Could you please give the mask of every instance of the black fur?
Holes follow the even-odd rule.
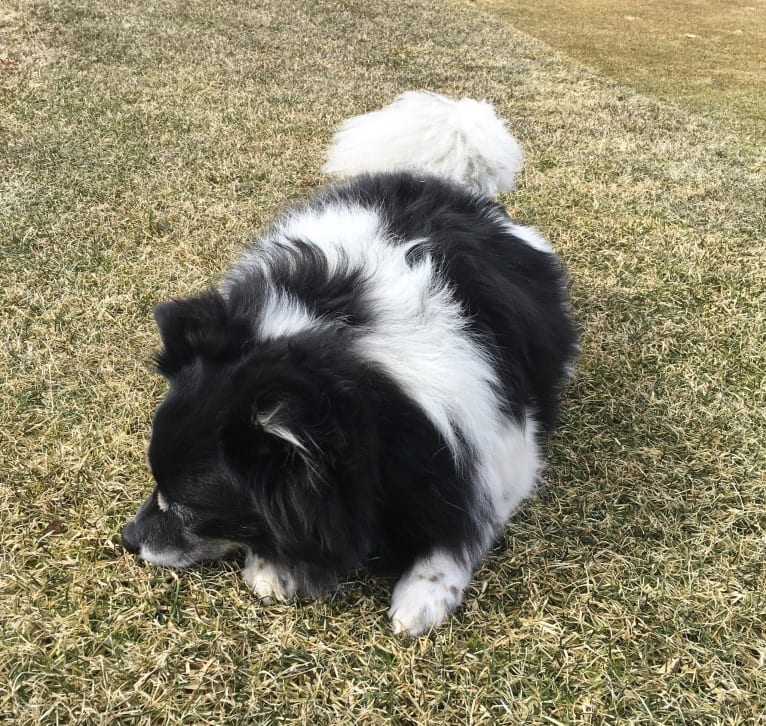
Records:
[[[182,522],[197,546],[192,560],[214,557],[233,545],[250,549],[292,571],[302,591],[312,594],[330,582],[337,571],[367,566],[372,560],[402,569],[435,547],[454,552],[458,558],[478,547],[493,516],[473,481],[477,462],[469,446],[458,461],[433,423],[396,381],[354,353],[353,337],[375,322],[375,312],[364,295],[364,272],[345,264],[330,274],[324,254],[307,240],[290,240],[283,253],[268,259],[268,274],[256,267],[239,267],[221,291],[159,305],[155,312],[163,347],[156,364],[171,386],[155,416],[149,457],[158,492],[170,504],[163,516]],[[351,203],[378,211],[390,236],[404,243],[424,239],[407,253],[410,266],[428,254],[462,306],[471,338],[492,357],[502,387],[501,396],[504,413],[520,421],[529,409],[547,430],[556,420],[558,395],[576,348],[575,334],[568,310],[563,271],[555,256],[534,249],[504,228],[505,211],[495,203],[444,181],[401,173],[363,176],[346,185],[328,189],[310,203],[309,209]],[[269,292],[274,286],[299,301],[323,323],[316,328],[264,341],[256,332]],[[122,532],[128,548],[181,548],[176,530],[165,542],[156,528],[157,502],[146,509],[144,527],[141,514]],[[294,432],[301,443],[297,447],[282,431]],[[261,422],[269,414],[271,428]]]

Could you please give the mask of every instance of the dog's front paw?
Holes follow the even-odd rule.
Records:
[[[248,552],[242,574],[244,579],[258,597],[265,602],[271,602],[275,600],[284,601],[294,597],[296,588],[294,579],[290,572],[252,552]]]
[[[422,634],[444,621],[449,614],[461,604],[469,576],[465,569],[447,555],[436,554],[416,563],[414,567],[399,580],[394,589],[391,606],[388,612],[395,633],[404,633],[414,636]]]

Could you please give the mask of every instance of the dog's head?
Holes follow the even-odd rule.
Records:
[[[344,371],[346,345],[337,338],[338,331],[317,330],[259,342],[247,315],[237,316],[220,294],[212,293],[199,297],[162,304],[154,310],[163,345],[156,367],[169,380],[169,390],[154,417],[148,460],[157,486],[122,532],[124,548],[146,560],[175,568],[218,558],[236,549],[249,548],[266,557],[355,564],[367,535],[362,522],[349,519],[351,479],[363,474],[352,464],[365,417],[347,401],[360,399],[353,395],[354,378]]]

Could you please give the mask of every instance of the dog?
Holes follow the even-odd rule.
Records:
[[[542,465],[541,444],[556,422],[558,400],[573,363],[577,344],[563,267],[542,233],[512,221],[491,196],[513,188],[523,151],[488,103],[410,91],[383,109],[347,120],[333,139],[324,172],[342,179],[282,216],[249,247],[216,290],[156,305],[154,312],[162,345],[155,364],[170,386],[154,417],[148,459],[156,487],[121,533],[124,548],[150,563],[181,568],[238,550],[245,552],[244,579],[259,598],[269,601],[316,596],[332,587],[340,573],[378,567],[397,573],[389,614],[394,631],[418,636],[442,622],[461,603],[473,573],[515,509],[532,493]]]

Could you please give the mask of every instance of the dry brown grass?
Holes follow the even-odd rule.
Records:
[[[610,77],[636,87],[651,96],[678,102],[695,111],[710,114],[716,121],[750,136],[751,142],[762,147],[766,131],[766,0],[674,0],[569,0],[563,3],[552,0],[479,0],[479,5],[509,19],[513,24]]]
[[[14,0],[3,12],[0,204],[1,276],[0,525],[0,717],[15,723],[607,723],[762,723],[766,699],[764,409],[766,274],[763,254],[765,159],[717,125],[604,80],[470,5],[370,0],[248,3]],[[543,491],[519,513],[471,587],[466,607],[446,626],[421,640],[393,638],[385,618],[389,582],[350,580],[329,600],[293,607],[259,605],[241,582],[234,562],[177,574],[143,565],[121,551],[117,532],[150,487],[143,457],[151,413],[164,388],[147,363],[157,340],[150,313],[153,302],[197,289],[215,279],[243,246],[246,233],[266,223],[280,206],[311,191],[333,125],[417,86],[493,100],[529,150],[520,190],[504,200],[517,217],[545,229],[571,269],[583,347],[578,376],[569,393]]]

